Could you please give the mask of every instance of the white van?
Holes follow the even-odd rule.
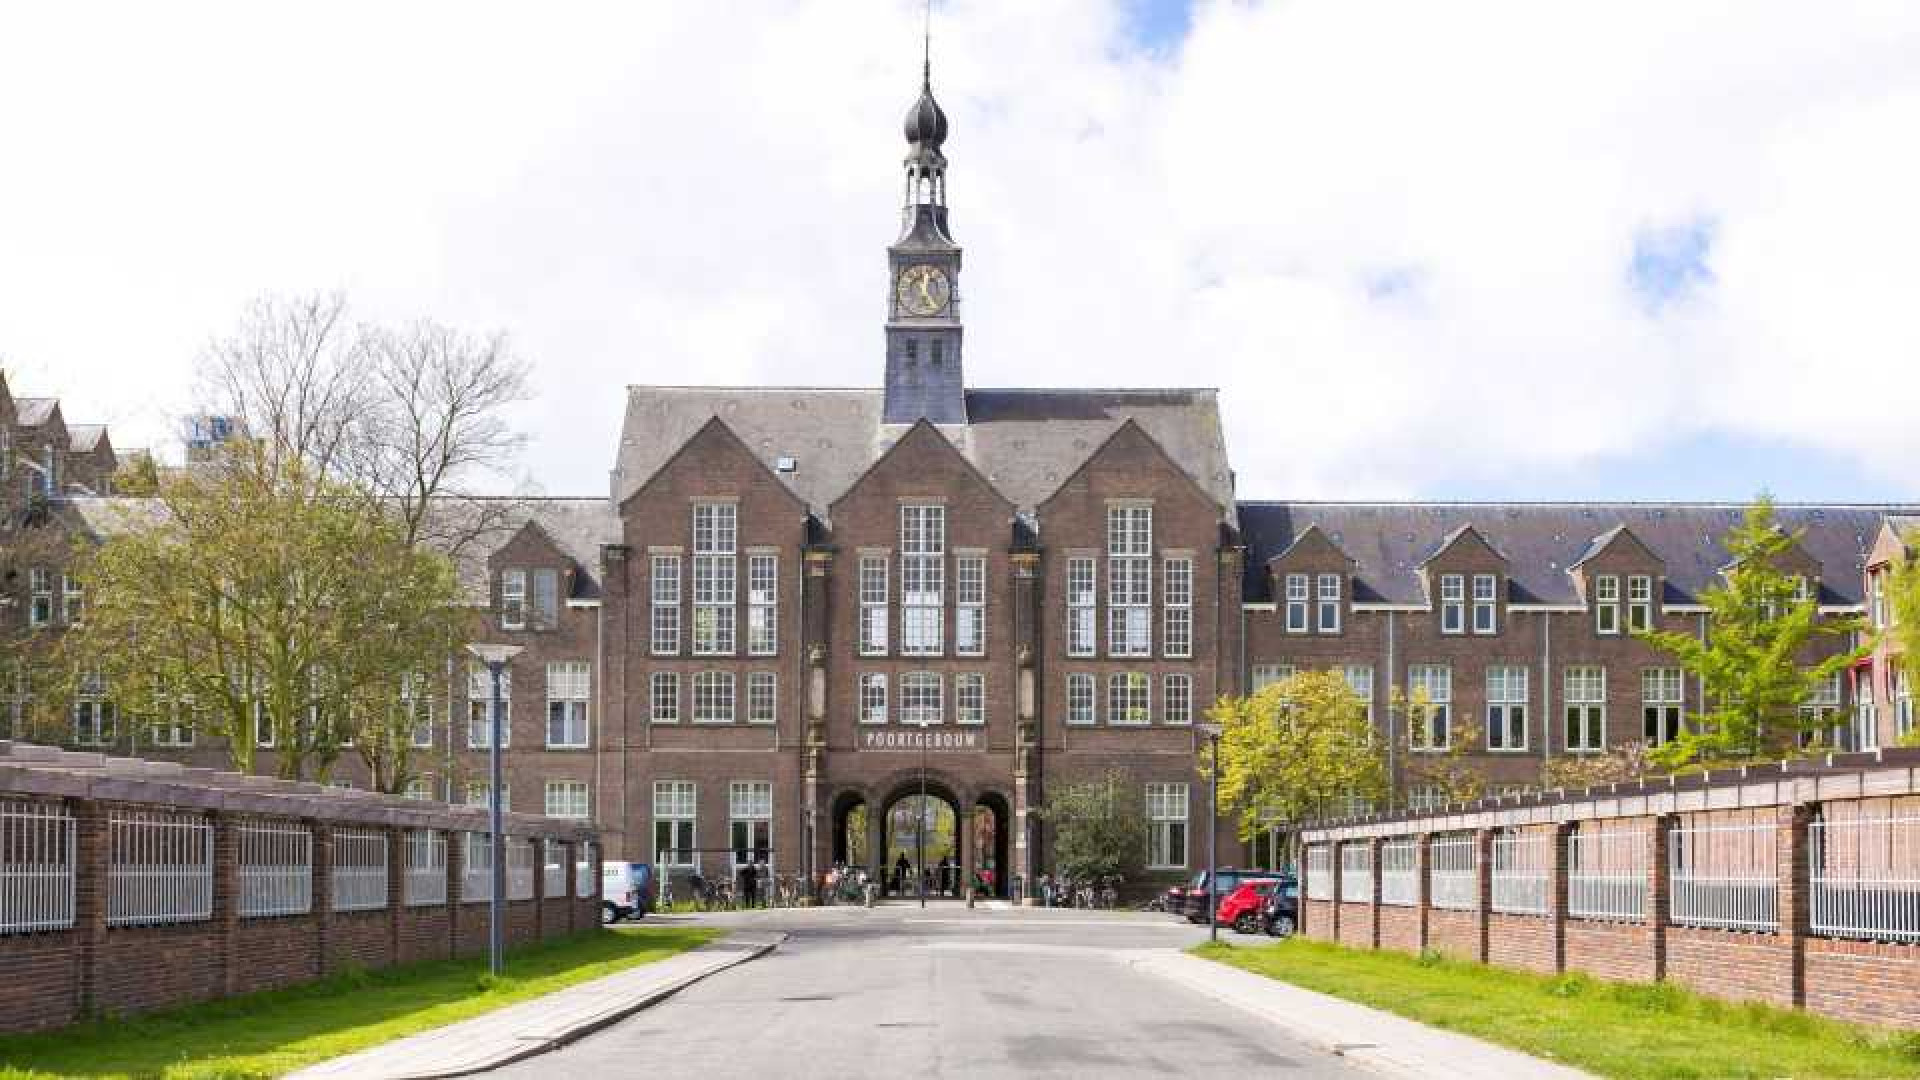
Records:
[[[608,924],[627,919],[639,919],[653,909],[653,867],[649,864],[607,860],[602,862],[602,923]]]

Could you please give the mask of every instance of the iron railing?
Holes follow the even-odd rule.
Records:
[[[596,895],[599,886],[595,878],[595,858],[597,845],[591,842],[586,842],[578,846],[575,867],[574,895],[582,899]]]
[[[339,830],[333,834],[332,886],[332,908],[337,911],[377,910],[387,907],[388,879],[388,837],[383,831]]]
[[[238,912],[242,917],[262,917],[306,914],[312,910],[312,833],[304,827],[268,822],[248,822],[237,826],[239,895]]]
[[[112,926],[139,926],[205,920],[212,916],[214,833],[211,821],[202,815],[182,811],[117,811],[109,817],[108,924]]]
[[[1569,838],[1568,914],[1579,918],[1636,921],[1644,919],[1649,888],[1649,837],[1645,828],[1609,828],[1597,822],[1581,825]]]
[[[1383,905],[1414,906],[1418,903],[1419,883],[1417,859],[1417,841],[1410,836],[1383,841],[1380,851],[1380,901]]]
[[[1305,862],[1307,874],[1306,893],[1308,899],[1325,901],[1333,898],[1332,881],[1333,877],[1331,851],[1329,844],[1322,843],[1308,845],[1305,854]]]
[[[1430,903],[1432,907],[1450,910],[1475,910],[1478,906],[1478,864],[1474,833],[1443,833],[1434,835],[1429,842],[1429,869]]]
[[[409,832],[406,838],[406,858],[403,883],[404,903],[409,906],[445,905],[448,894],[448,835],[437,830],[417,829]]]
[[[19,933],[69,928],[73,925],[75,913],[75,822],[64,804],[9,800],[0,802],[0,933]]]
[[[1543,915],[1548,913],[1554,836],[1548,830],[1534,830],[1498,833],[1492,840],[1491,894],[1491,911],[1514,914]]]
[[[1678,925],[1714,928],[1772,931],[1778,929],[1777,824],[1768,823],[1687,825],[1673,827],[1670,836],[1670,920]]]
[[[1367,841],[1351,841],[1340,845],[1341,863],[1340,894],[1342,902],[1359,903],[1370,903],[1373,898],[1373,864],[1371,843]]]
[[[1920,815],[1815,821],[1809,825],[1810,923],[1813,933],[1831,937],[1900,942],[1920,941]]]

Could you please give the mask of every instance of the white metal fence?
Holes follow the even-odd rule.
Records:
[[[543,898],[552,898],[564,896],[566,888],[566,852],[563,842],[552,839],[541,840],[543,851],[543,871],[542,894]]]
[[[1418,903],[1419,884],[1417,858],[1417,841],[1409,836],[1383,841],[1380,850],[1380,902],[1384,905],[1413,906]]]
[[[243,918],[304,914],[312,911],[312,833],[304,827],[277,823],[251,822],[237,826],[239,895],[238,912]]]
[[[382,831],[338,830],[333,834],[332,889],[332,908],[337,911],[377,910],[387,907],[388,879],[388,837]]]
[[[1644,918],[1649,887],[1649,835],[1644,827],[1622,828],[1589,822],[1579,827],[1569,839],[1568,914],[1579,918],[1638,921]]]
[[[1504,913],[1542,915],[1549,912],[1549,894],[1553,857],[1553,834],[1546,829],[1498,833],[1492,839],[1491,910]]]
[[[1778,928],[1777,849],[1777,825],[1768,823],[1688,825],[1674,827],[1670,835],[1671,922],[1681,925],[1715,928],[1773,930]]]
[[[1367,841],[1349,841],[1340,846],[1341,871],[1340,894],[1342,902],[1369,903],[1373,900],[1373,864],[1371,844]]]
[[[1443,833],[1434,835],[1429,842],[1430,905],[1435,908],[1454,910],[1475,910],[1478,905],[1477,859],[1474,833]]]
[[[1305,856],[1307,876],[1306,889],[1307,899],[1324,901],[1333,899],[1332,882],[1333,877],[1330,845],[1322,843],[1307,846]]]
[[[199,814],[166,811],[118,811],[109,817],[108,921],[110,926],[152,925],[209,919],[212,913],[214,837],[211,821]]]
[[[595,857],[597,845],[591,842],[578,845],[575,867],[574,896],[582,898],[590,897],[596,894],[598,884],[595,878]]]
[[[75,910],[75,826],[72,816],[62,804],[0,800],[0,933],[16,933],[68,928],[73,925]]]
[[[441,905],[447,902],[447,874],[448,842],[446,833],[434,830],[419,829],[408,832],[406,840],[406,859],[404,877],[404,903],[409,906]]]
[[[1809,825],[1810,919],[1812,932],[1825,936],[1903,942],[1920,941],[1920,816],[1816,820]]]
[[[461,900],[470,903],[486,901],[491,898],[491,875],[493,860],[490,834],[474,832],[464,832],[464,858]]]
[[[535,855],[533,841],[523,837],[508,837],[505,844],[507,857],[507,900],[531,900],[534,895],[534,872]]]

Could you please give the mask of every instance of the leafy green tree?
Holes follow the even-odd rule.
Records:
[[[256,443],[234,449],[240,460],[209,464],[163,479],[153,500],[125,504],[97,543],[82,543],[74,560],[89,595],[86,618],[61,644],[75,692],[84,680],[104,680],[125,722],[183,722],[225,740],[234,768],[253,773],[259,743],[271,742],[282,778],[322,780],[350,747],[367,760],[378,788],[397,792],[411,777],[409,761],[415,715],[400,707],[402,682],[418,673],[443,672],[467,621],[451,566],[444,557],[407,544],[403,529],[371,501],[306,473],[294,460],[260,468]]]
[[[1100,780],[1067,784],[1057,789],[1041,810],[1041,818],[1053,827],[1055,872],[1075,880],[1091,880],[1110,875],[1128,879],[1138,877],[1144,865],[1147,841],[1146,828],[1137,788],[1117,769]]]
[[[1484,729],[1458,710],[1449,708],[1445,720],[1446,730],[1429,739],[1427,730],[1440,721],[1439,707],[1431,702],[1423,689],[1409,694],[1396,690],[1391,700],[1405,720],[1399,743],[1403,787],[1409,790],[1416,787],[1429,791],[1446,802],[1465,802],[1480,798],[1486,791],[1484,767],[1473,756],[1483,744]]]
[[[1243,840],[1275,825],[1325,817],[1349,798],[1377,800],[1388,790],[1383,741],[1374,737],[1365,706],[1338,670],[1304,670],[1267,686],[1247,697],[1221,699],[1208,714],[1222,729],[1220,741],[1220,801],[1236,818]],[[1202,754],[1202,775],[1211,768],[1210,754]]]
[[[1701,591],[1708,613],[1705,641],[1686,633],[1644,630],[1636,635],[1667,654],[1702,682],[1707,709],[1688,715],[1687,731],[1648,753],[1653,764],[1671,769],[1716,767],[1798,756],[1804,741],[1818,741],[1826,721],[1802,714],[1801,707],[1829,677],[1846,670],[1866,652],[1866,647],[1841,648],[1822,658],[1818,646],[1823,638],[1845,638],[1862,627],[1859,619],[1819,617],[1811,584],[1783,569],[1782,562],[1800,540],[1801,532],[1784,530],[1776,520],[1772,499],[1762,495],[1724,539],[1730,560],[1722,581]]]
[[[1912,682],[1920,682],[1920,560],[1909,554],[1893,564],[1887,586],[1887,626],[1878,633],[1891,647],[1900,671]],[[1901,737],[1899,743],[1907,746],[1920,745],[1920,728]],[[1911,547],[1917,538],[1910,534],[1901,538]]]

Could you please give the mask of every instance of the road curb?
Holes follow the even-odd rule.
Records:
[[[736,954],[723,962],[650,989],[643,996],[622,1000],[568,1025],[564,1029],[519,1037],[511,1048],[484,1058],[464,1058],[456,1069],[396,1072],[354,1071],[337,1074],[369,1080],[434,1080],[475,1075],[546,1053],[610,1026],[660,1002],[705,979],[766,955],[788,939],[789,935],[782,931],[736,933],[688,951],[682,956],[729,951]],[[320,1062],[314,1068],[325,1068],[327,1062]]]

